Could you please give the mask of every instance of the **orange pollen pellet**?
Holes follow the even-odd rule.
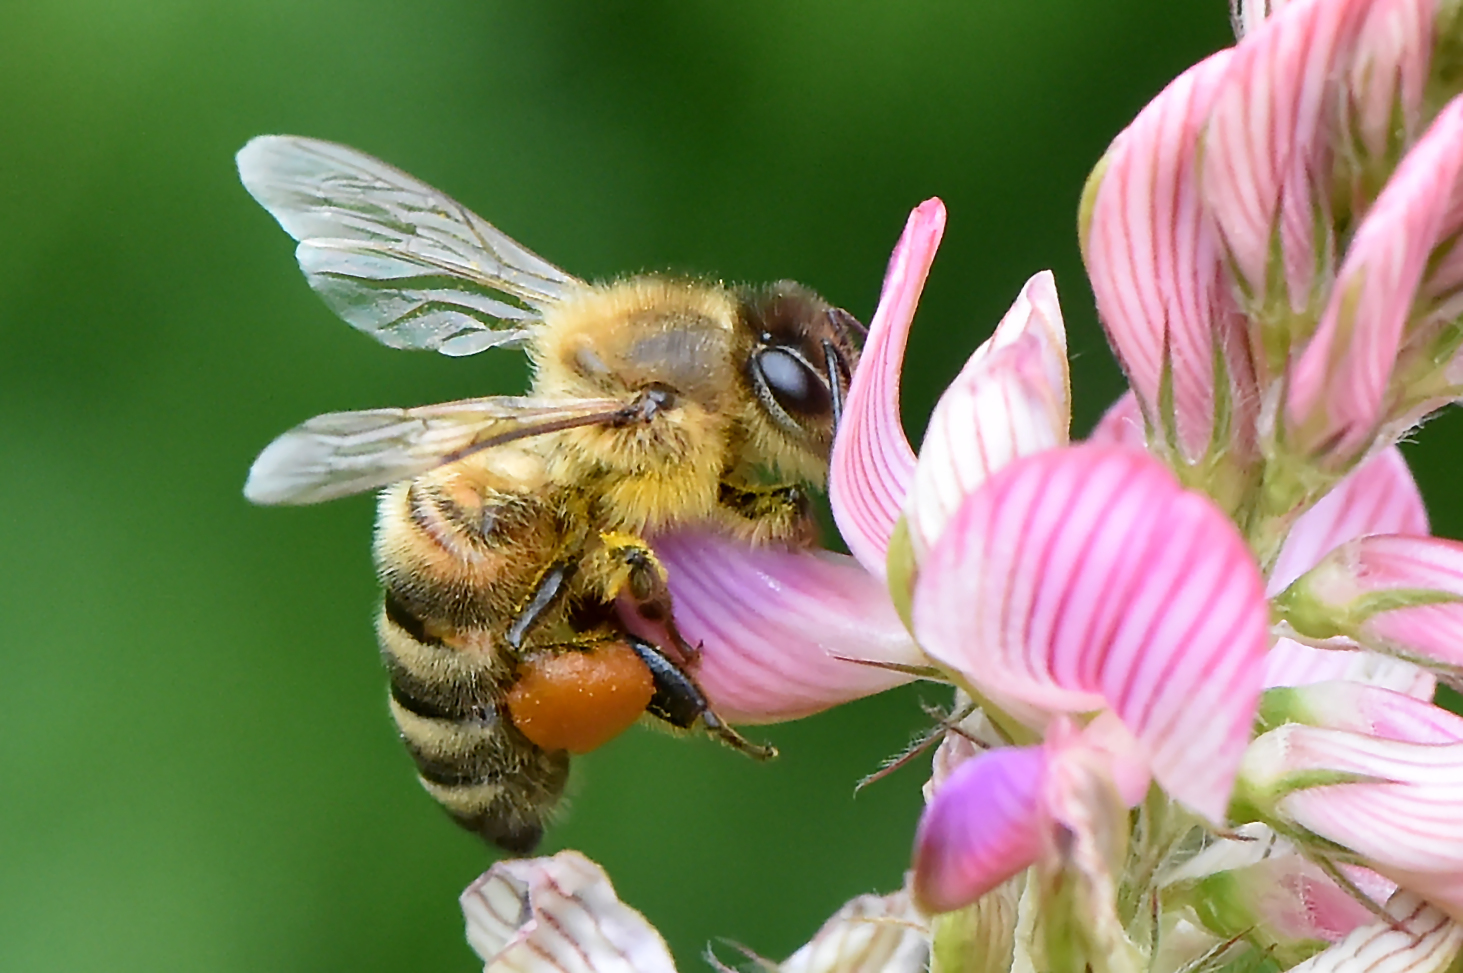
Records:
[[[517,681],[506,694],[506,707],[516,728],[534,744],[548,751],[566,750],[579,755],[597,748],[627,729],[646,710],[655,689],[649,669],[625,642],[609,642],[588,651],[573,650],[539,654],[520,662]]]

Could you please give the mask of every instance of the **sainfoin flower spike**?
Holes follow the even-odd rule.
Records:
[[[703,646],[700,675],[718,710],[744,722],[794,717],[920,674],[956,685],[903,889],[853,900],[785,964],[748,960],[792,973],[865,969],[1128,973],[1265,969],[1445,973],[1463,952],[1463,719],[1434,704],[1437,686],[1463,684],[1463,544],[1433,536],[1397,438],[1463,391],[1463,29],[1463,6],[1448,0],[1234,0],[1237,43],[1181,74],[1118,136],[1089,181],[1079,215],[1080,240],[1104,329],[1131,386],[1084,443],[1072,443],[1065,329],[1052,274],[1036,273],[939,401],[917,454],[899,424],[901,354],[946,220],[938,200],[917,207],[894,254],[832,454],[829,498],[852,555],[748,549],[693,532],[656,539],[686,635]],[[491,970],[670,970],[664,944],[587,860],[567,854],[498,866],[464,897],[474,942]]]

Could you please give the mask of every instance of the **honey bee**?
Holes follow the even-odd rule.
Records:
[[[244,186],[298,243],[296,257],[310,284],[343,319],[388,346],[465,356],[496,347],[525,347],[533,368],[531,394],[317,416],[277,438],[253,462],[244,494],[259,504],[307,504],[381,488],[373,554],[384,593],[376,627],[390,688],[389,707],[425,788],[460,824],[513,854],[533,850],[565,789],[570,755],[593,750],[645,715],[681,730],[699,729],[758,759],[775,753],[743,739],[712,710],[694,678],[698,653],[677,632],[665,573],[646,539],[668,529],[698,524],[753,543],[809,544],[814,534],[804,485],[821,485],[863,329],[854,318],[796,283],[744,288],[661,276],[635,276],[604,284],[584,282],[547,263],[441,192],[355,149],[307,138],[265,135],[248,142],[236,160]]]

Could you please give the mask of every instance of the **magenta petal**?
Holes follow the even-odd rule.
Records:
[[[907,682],[911,676],[848,659],[928,667],[896,613],[882,582],[862,569],[851,557],[818,550],[793,550],[777,547],[752,548],[712,534],[690,531],[656,537],[652,543],[668,574],[677,623],[685,640],[702,648],[696,678],[719,714],[731,722],[764,723],[794,719]],[[626,618],[626,624],[635,629],[636,619]]]
[[[1224,515],[1203,496],[1184,490],[1170,472],[1150,455],[1125,448],[1084,445],[1019,459],[996,474],[962,506],[923,566],[913,594],[913,627],[928,654],[996,697],[1013,697],[1055,713],[1110,708],[1132,732],[1157,781],[1173,796],[1212,820],[1221,820],[1236,769],[1248,741],[1268,642],[1268,611],[1261,577],[1242,538]]]
[[[951,774],[924,812],[915,838],[913,892],[922,908],[935,913],[957,909],[975,900],[1032,864],[1040,853],[1040,798],[1049,759],[1041,747],[996,749],[966,761]]]
[[[1365,448],[1378,426],[1388,418],[1386,397],[1406,325],[1429,258],[1443,230],[1448,208],[1438,203],[1453,197],[1463,174],[1463,99],[1455,99],[1441,112],[1421,140],[1409,151],[1359,227],[1314,337],[1290,370],[1290,389],[1284,412],[1297,449],[1337,456],[1343,461]]]
[[[917,303],[945,227],[945,209],[940,200],[931,198],[910,213],[904,232],[892,255],[878,307],[869,328],[867,342],[847,396],[842,423],[836,434],[830,467],[829,496],[836,523],[851,552],[866,569],[883,579],[889,538],[903,510],[905,498],[914,475],[915,455],[903,431],[899,406],[899,387],[902,357]]]
[[[1400,451],[1393,445],[1363,464],[1344,478],[1313,507],[1298,519],[1287,538],[1270,576],[1269,589],[1272,593],[1280,591],[1313,567],[1330,551],[1345,542],[1368,534],[1428,534],[1428,521],[1420,492]]]
[[[1396,141],[1410,142],[1416,133],[1431,65],[1436,0],[1375,0],[1367,11],[1365,23],[1361,26],[1347,81],[1352,128],[1370,155],[1383,159]]]

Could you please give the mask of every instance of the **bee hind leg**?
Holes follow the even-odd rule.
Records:
[[[743,737],[721,719],[710,707],[704,694],[691,678],[660,649],[644,639],[631,636],[626,641],[650,671],[654,684],[654,691],[646,712],[676,728],[689,729],[699,724],[710,734],[729,746],[759,761],[771,759],[777,755],[776,748],[766,744],[755,744]]]

